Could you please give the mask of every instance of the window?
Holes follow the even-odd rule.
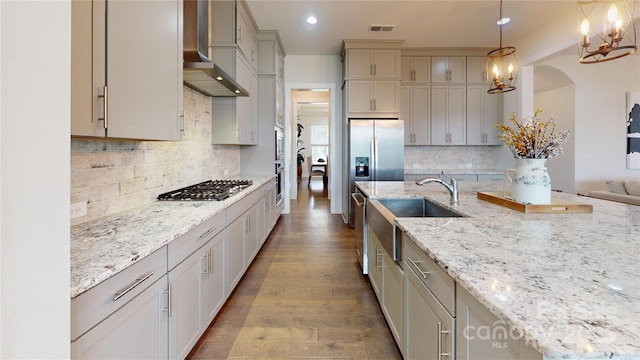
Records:
[[[329,142],[328,125],[312,125],[311,128],[310,138],[311,144],[311,151],[312,161],[316,162],[319,159],[327,159],[329,150]]]

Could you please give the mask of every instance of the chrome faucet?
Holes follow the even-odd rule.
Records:
[[[443,170],[441,174],[450,179],[449,184],[439,178],[425,178],[414,181],[418,185],[423,185],[428,183],[435,182],[439,183],[446,187],[450,194],[451,195],[450,200],[450,205],[455,206],[459,205],[458,194],[457,181],[452,177],[446,174],[445,174]]]

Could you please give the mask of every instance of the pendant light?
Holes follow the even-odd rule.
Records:
[[[515,85],[517,77],[517,63],[515,55],[516,47],[503,47],[502,42],[502,26],[508,23],[511,19],[503,17],[502,8],[502,0],[500,0],[500,17],[497,23],[500,31],[500,41],[499,48],[491,51],[487,55],[487,77],[489,89],[487,93],[492,94],[503,93],[511,91],[516,89]]]
[[[580,63],[589,64],[614,60],[631,54],[637,51],[636,32],[634,21],[634,13],[635,0],[579,0],[579,13],[582,18],[580,28],[581,32],[580,43]],[[595,48],[591,49],[592,44]]]

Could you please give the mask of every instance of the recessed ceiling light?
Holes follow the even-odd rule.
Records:
[[[501,19],[497,21],[497,25],[501,26],[506,24],[510,22],[511,19],[507,17],[505,17],[501,18]]]
[[[313,16],[309,16],[306,20],[307,23],[312,25],[317,23],[317,18],[316,18]]]

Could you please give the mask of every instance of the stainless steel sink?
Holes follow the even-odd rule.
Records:
[[[396,217],[463,217],[466,216],[431,201],[424,199],[378,199],[379,202]]]
[[[394,261],[399,261],[401,256],[400,252],[402,235],[395,225],[395,218],[418,217],[445,217],[449,218],[466,217],[465,215],[439,204],[423,198],[389,198],[387,199],[372,199],[367,201],[365,213],[366,221],[369,229],[373,231],[380,241],[381,244]]]

